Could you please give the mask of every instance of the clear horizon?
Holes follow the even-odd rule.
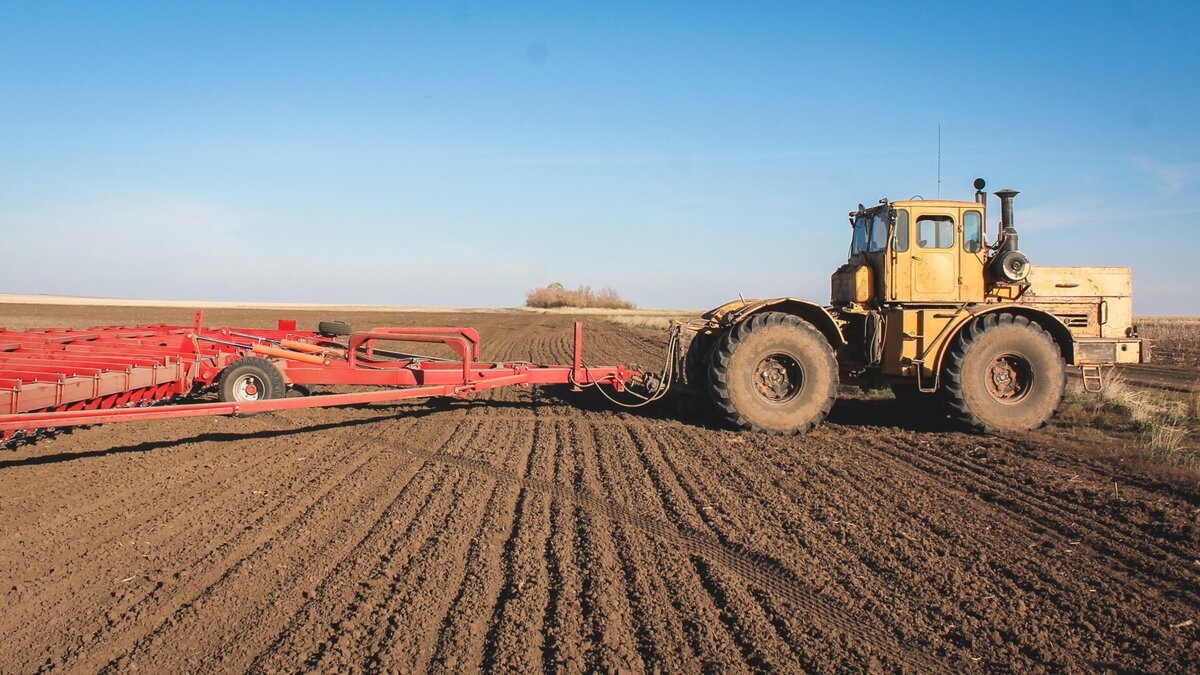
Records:
[[[1200,315],[1200,275],[1182,252],[1199,248],[1195,202],[1200,193],[1200,44],[1200,7],[1193,3],[1096,3],[824,7],[609,3],[602,5],[369,5],[9,3],[0,10],[0,230],[6,252],[0,292],[241,302],[502,307],[521,305],[526,290],[553,282],[614,288],[641,307],[712,307],[735,297],[793,295],[826,302],[829,275],[844,258],[850,234],[844,215],[860,202],[938,195],[937,133],[941,125],[941,197],[970,200],[972,178],[1020,190],[1015,213],[1023,249],[1036,265],[1130,266],[1138,315]],[[994,234],[999,212],[993,199],[987,225]]]

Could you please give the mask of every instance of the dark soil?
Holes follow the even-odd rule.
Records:
[[[886,399],[842,399],[827,422],[805,437],[779,438],[727,431],[663,405],[643,413],[616,411],[587,391],[510,389],[492,391],[474,400],[305,410],[238,418],[189,419],[89,427],[0,454],[0,671],[451,671],[487,669],[592,671],[1135,671],[1200,671],[1200,503],[1194,484],[1149,477],[1097,450],[1126,442],[1120,435],[1063,427],[1003,439],[914,426]],[[323,317],[367,325],[466,324],[482,331],[485,358],[570,362],[570,317],[521,313],[313,315],[293,311],[304,327]],[[190,321],[191,313],[179,310],[0,306],[0,326]],[[662,334],[592,321],[585,333],[588,362],[661,363]],[[273,325],[275,313],[213,311],[206,324]]]

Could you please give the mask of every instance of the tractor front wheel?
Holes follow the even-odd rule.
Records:
[[[806,432],[824,419],[836,399],[838,372],[834,354],[828,340],[812,325],[792,315],[770,312],[755,315],[721,335],[712,351],[708,381],[709,390],[715,407],[730,424],[748,430],[779,435],[793,435]]]
[[[1058,409],[1065,391],[1065,364],[1059,347],[1042,327],[1027,318],[1006,313],[993,313],[976,320],[961,333],[945,359],[942,386],[947,406],[952,417],[975,430],[993,432],[1031,430],[1043,426]]]

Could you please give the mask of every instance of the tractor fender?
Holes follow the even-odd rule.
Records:
[[[1047,312],[1026,306],[1015,304],[996,304],[967,307],[968,316],[955,326],[953,332],[941,343],[934,362],[926,365],[929,373],[940,373],[944,357],[960,333],[975,320],[986,315],[1001,312],[1024,317],[1037,324],[1047,331],[1058,346],[1066,363],[1071,366],[1074,362],[1074,338],[1070,330],[1059,318]]]
[[[703,316],[712,328],[725,329],[738,324],[753,315],[765,312],[779,312],[795,316],[808,322],[820,331],[835,349],[845,346],[846,342],[841,330],[841,325],[826,307],[808,301],[788,297],[762,300],[734,300],[707,312]]]

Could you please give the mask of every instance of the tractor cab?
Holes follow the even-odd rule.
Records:
[[[852,234],[848,261],[831,276],[831,303],[835,308],[856,306],[875,308],[898,303],[926,304],[982,302],[986,290],[985,273],[988,257],[984,227],[986,211],[984,192],[975,202],[915,199],[893,202],[883,200],[869,208],[862,206],[849,214]]]

